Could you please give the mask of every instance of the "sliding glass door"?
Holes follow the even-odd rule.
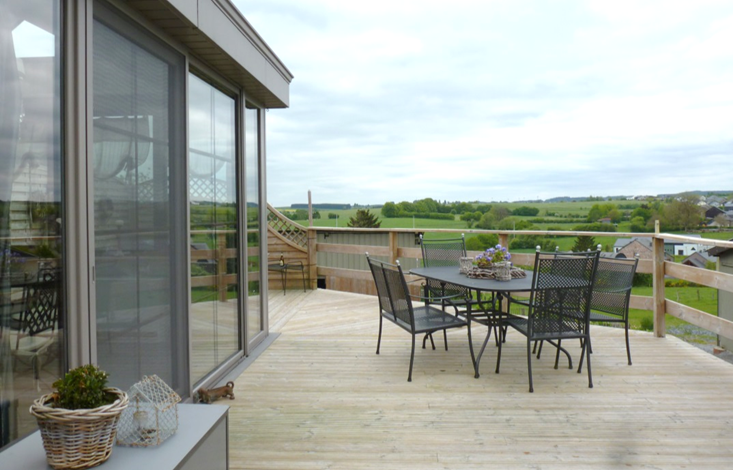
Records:
[[[185,152],[184,91],[185,65],[183,57],[138,28],[96,3],[93,27],[93,163],[94,245],[97,356],[99,365],[110,373],[110,383],[123,389],[140,380],[143,375],[156,374],[177,391],[187,394],[188,383],[186,263],[188,246],[185,221]]]
[[[192,347],[191,372],[192,384],[200,381],[210,372],[242,349],[240,339],[241,316],[238,301],[239,295],[238,212],[239,214],[236,154],[236,100],[194,74],[189,74],[189,182],[191,246],[191,336]]]
[[[39,396],[52,390],[52,383],[65,371],[67,347],[65,340],[66,312],[64,307],[63,276],[65,245],[63,215],[66,209],[63,195],[63,163],[61,129],[61,91],[62,77],[60,1],[55,0],[35,1],[0,1],[0,448],[37,429],[37,422],[28,412],[29,405]]]

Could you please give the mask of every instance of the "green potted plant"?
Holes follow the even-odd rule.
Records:
[[[128,406],[128,398],[126,393],[118,389],[107,386],[108,374],[94,365],[88,364],[69,371],[64,377],[53,383],[54,392],[42,396],[31,405],[30,413],[37,418],[48,463],[53,469],[84,469],[99,465],[107,460],[111,454],[121,413]]]

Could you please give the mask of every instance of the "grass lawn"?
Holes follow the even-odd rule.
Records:
[[[717,316],[717,299],[718,293],[717,289],[706,287],[665,287],[665,294],[666,298]],[[709,332],[670,315],[666,315],[666,324],[667,332],[692,343],[705,343],[715,340],[715,335]],[[652,324],[653,312],[644,310],[630,309],[629,316],[631,329],[652,329],[643,327],[644,323],[648,326]],[[633,295],[652,296],[652,287],[635,287],[632,291]]]

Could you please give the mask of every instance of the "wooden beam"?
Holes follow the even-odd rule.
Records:
[[[390,247],[380,246],[356,245],[348,245],[324,243],[317,243],[317,252],[347,254],[357,254],[362,255],[366,252],[373,256],[391,256],[392,253]]]
[[[670,276],[711,287],[728,291],[733,293],[733,275],[721,272],[679,264],[680,263],[665,262],[665,273]]]
[[[630,308],[653,311],[654,309],[654,301],[652,297],[647,296],[631,295],[630,298]]]
[[[667,299],[665,303],[667,313],[675,317],[724,337],[733,339],[733,321],[718,317],[691,307]]]

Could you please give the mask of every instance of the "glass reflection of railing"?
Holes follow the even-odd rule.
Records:
[[[237,230],[191,230],[191,237],[192,241],[191,246],[192,277],[190,281],[192,289],[201,288],[215,288],[218,293],[218,301],[227,302],[229,286],[237,286],[238,278],[236,263],[238,256],[238,251],[236,247]],[[248,256],[256,256],[258,252],[258,247],[248,247]],[[208,246],[207,250],[196,246],[204,243]],[[250,276],[254,275],[250,271]]]

